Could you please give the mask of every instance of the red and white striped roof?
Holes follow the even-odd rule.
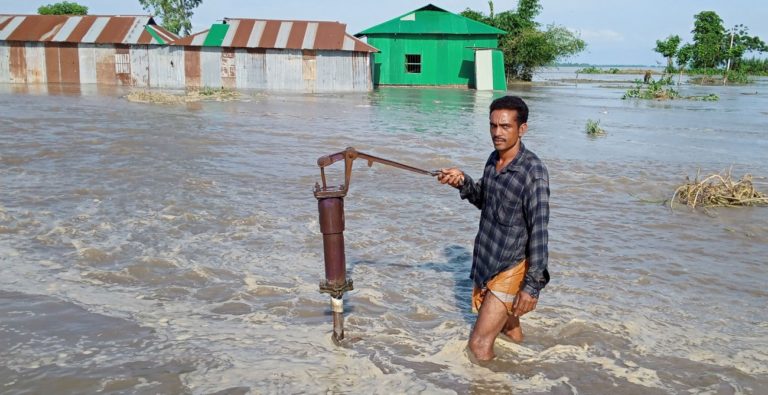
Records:
[[[229,18],[224,20],[228,28],[222,40],[209,40],[210,29],[179,39],[170,43],[172,45],[200,46],[213,46],[241,48],[291,49],[333,50],[364,52],[380,52],[375,48],[346,32],[346,25],[338,22],[287,20],[272,20]],[[217,44],[211,45],[211,41]]]
[[[151,16],[104,16],[88,15],[84,16],[60,15],[0,15],[0,41],[49,42],[84,43],[119,44],[166,44],[171,41],[178,39],[178,36],[157,25]]]

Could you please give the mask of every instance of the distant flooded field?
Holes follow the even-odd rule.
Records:
[[[492,148],[487,129],[487,107],[497,93],[450,89],[383,88],[367,94],[304,95],[248,92],[238,101],[165,104],[133,103],[124,98],[128,91],[87,87],[0,85],[0,266],[0,393],[189,393],[193,394],[360,393],[671,394],[675,393],[760,394],[768,387],[768,208],[717,209],[705,212],[662,204],[688,176],[732,170],[733,175],[754,174],[757,188],[768,193],[768,79],[744,86],[680,86],[683,95],[718,94],[719,102],[621,100],[625,83],[571,83],[575,69],[544,69],[533,84],[511,85],[510,93],[522,96],[532,109],[525,144],[548,164],[551,179],[550,270],[552,278],[535,311],[522,319],[527,340],[520,346],[497,340],[497,360],[485,368],[468,362],[465,348],[471,326],[469,268],[479,212],[434,179],[379,165],[355,164],[346,205],[346,257],[355,289],[345,295],[346,336],[354,340],[339,348],[332,343],[329,298],[317,290],[323,274],[322,240],[312,187],[320,178],[316,158],[348,147],[426,169],[457,166],[478,177]],[[599,120],[607,135],[589,138],[584,129],[588,119]],[[592,75],[594,79],[633,80],[631,75]],[[341,182],[341,165],[328,175]]]

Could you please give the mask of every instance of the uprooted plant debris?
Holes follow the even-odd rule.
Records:
[[[768,205],[768,197],[755,189],[751,175],[746,174],[737,181],[734,181],[730,171],[724,174],[712,174],[700,180],[698,172],[693,182],[686,176],[687,183],[677,188],[669,204],[676,202],[695,208],[753,206]]]
[[[202,88],[198,90],[191,90],[181,93],[176,93],[157,91],[146,90],[138,91],[138,90],[129,92],[126,99],[132,102],[166,104],[171,104],[192,102],[205,101],[230,101],[239,99],[242,95],[236,91],[224,88]]]

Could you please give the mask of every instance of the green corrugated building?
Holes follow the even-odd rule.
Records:
[[[505,76],[503,66],[503,56],[498,47],[498,38],[507,32],[496,28],[447,11],[431,4],[362,31],[355,36],[366,36],[368,43],[382,51],[374,55],[374,85],[409,85],[458,86],[485,89],[506,89]]]

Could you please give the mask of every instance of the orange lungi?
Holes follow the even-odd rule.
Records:
[[[476,286],[473,288],[472,303],[472,311],[477,314],[486,295],[489,290],[504,303],[509,314],[512,312],[514,299],[523,286],[525,275],[529,267],[528,263],[525,259],[513,267],[498,274],[489,281],[485,289],[481,289]]]

